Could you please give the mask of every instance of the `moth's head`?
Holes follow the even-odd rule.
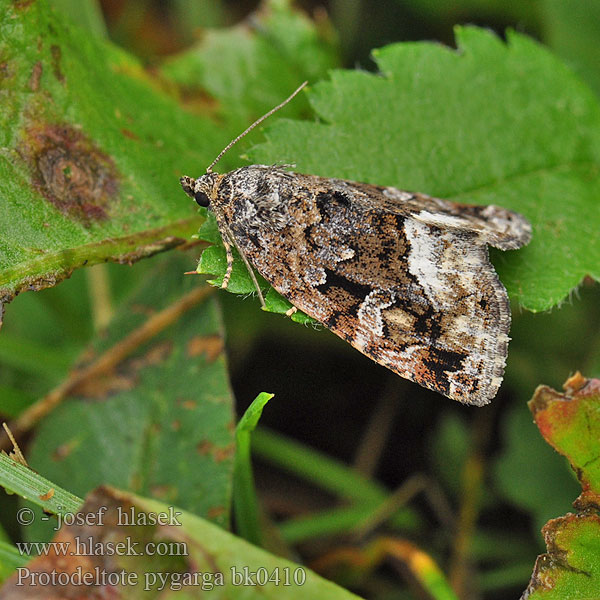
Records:
[[[218,181],[222,176],[217,173],[209,172],[195,179],[188,176],[184,176],[180,178],[181,185],[184,191],[202,207],[209,207],[210,203],[216,197],[216,193]]]

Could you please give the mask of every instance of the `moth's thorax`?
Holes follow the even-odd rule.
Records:
[[[265,230],[278,231],[289,224],[291,218],[289,210],[289,173],[277,167],[258,165],[253,165],[238,169],[227,174],[219,181],[214,202],[225,216],[230,226],[234,229],[238,228],[242,231]]]

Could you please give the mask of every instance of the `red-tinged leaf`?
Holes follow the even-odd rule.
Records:
[[[600,599],[600,517],[597,512],[600,505],[600,467],[598,459],[600,455],[600,380],[595,379],[589,380],[577,373],[564,384],[565,394],[560,393],[546,386],[539,386],[529,404],[537,425],[544,438],[554,449],[568,458],[584,490],[573,505],[581,512],[575,514],[571,513],[549,521],[542,530],[548,551],[538,557],[529,586],[522,596],[522,600]]]
[[[580,510],[600,506],[600,379],[587,380],[577,373],[564,384],[565,393],[561,394],[546,386],[539,386],[529,404],[535,421],[544,439],[557,451],[567,457],[576,473],[583,491],[574,505]]]

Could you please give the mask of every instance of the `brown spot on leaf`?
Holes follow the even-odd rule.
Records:
[[[110,203],[116,199],[118,188],[118,174],[112,159],[101,151],[81,132],[70,125],[46,125],[28,129],[20,148],[21,153],[29,164],[33,172],[33,184],[37,190],[42,195],[64,214],[89,226],[91,222],[106,219]]]
[[[179,88],[180,99],[187,110],[200,114],[205,115],[208,113],[216,114],[219,107],[219,104],[215,98],[206,93],[206,90],[198,86],[189,86],[181,85]]]
[[[37,61],[34,65],[32,71],[29,81],[29,87],[33,92],[37,92],[39,89],[40,80],[43,72],[43,66],[41,61]]]
[[[178,494],[178,489],[174,486],[164,484],[166,485],[156,485],[151,488],[153,498],[164,500],[172,500],[176,498]]]
[[[70,440],[72,441],[59,445],[52,454],[52,459],[57,462],[63,460],[68,457],[75,448],[77,446],[77,442],[74,440]]]
[[[216,448],[213,454],[215,459],[219,463],[228,460],[234,455],[236,446],[232,443],[224,447]]]
[[[61,68],[62,51],[60,47],[56,45],[52,45],[50,49],[52,58],[52,67],[54,75],[58,81],[64,84],[65,80],[64,74],[62,73]]]
[[[210,454],[213,448],[213,443],[207,440],[202,440],[196,446],[198,453],[204,456]]]
[[[50,488],[47,492],[41,495],[39,495],[40,500],[45,501],[49,500],[54,496],[55,492],[54,488]]]
[[[173,350],[173,342],[170,340],[164,340],[155,344],[151,347],[148,350],[144,355],[131,361],[131,367],[136,371],[149,366],[157,366],[165,362],[172,352]]]
[[[173,343],[167,339],[153,345],[142,355],[133,358],[118,365],[117,368],[107,373],[103,373],[96,377],[86,379],[81,383],[72,389],[71,393],[90,399],[103,400],[117,393],[133,389],[137,386],[139,378],[139,372],[146,367],[156,367],[165,361],[171,353],[173,348]]]
[[[15,9],[20,10],[29,8],[34,2],[36,0],[14,0],[14,5]]]
[[[124,136],[134,140],[139,141],[139,137],[133,132],[128,129],[122,127],[121,132]]]
[[[236,447],[235,443],[229,444],[223,447],[217,446],[209,440],[204,439],[198,443],[196,447],[199,454],[203,456],[211,455],[217,463],[219,463],[229,459],[234,455]]]
[[[195,409],[197,405],[195,401],[191,400],[185,400],[181,402],[181,406],[186,409],[189,410],[193,410]]]
[[[212,520],[222,516],[225,512],[225,510],[223,506],[218,506],[220,507],[212,507],[207,510],[207,517]]]
[[[0,64],[0,80],[5,80],[11,77],[12,75],[11,69],[10,69],[8,61],[1,61]]]
[[[135,388],[137,381],[133,375],[127,374],[123,375],[119,374],[109,374],[111,375],[88,379],[78,386],[72,391],[79,396],[95,400],[104,400],[111,396],[121,392],[128,391]]]
[[[156,308],[148,306],[139,304],[132,304],[131,309],[132,313],[139,314],[149,317],[153,316],[156,312]]]
[[[187,348],[187,353],[189,357],[195,357],[205,353],[207,362],[211,363],[214,362],[223,351],[223,341],[220,335],[211,335],[209,336],[195,336],[188,341]]]

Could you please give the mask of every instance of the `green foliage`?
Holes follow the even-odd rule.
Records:
[[[97,383],[87,393],[94,401],[87,401],[82,397],[74,398],[53,412],[39,427],[29,453],[31,466],[82,497],[100,484],[106,483],[163,499],[226,526],[228,522],[234,452],[232,399],[227,377],[219,315],[214,300],[208,299],[199,306],[187,312],[173,325],[157,333],[118,364],[116,373]],[[149,316],[174,304],[191,291],[198,290],[197,281],[181,276],[186,262],[175,256],[156,267],[129,300],[120,307],[104,335],[96,340],[91,356],[98,357],[117,348],[119,343],[145,323]],[[44,539],[39,520],[27,532],[30,539]]]
[[[259,546],[261,545],[261,537],[258,514],[258,509],[251,464],[251,435],[258,424],[264,407],[274,395],[263,392],[256,398],[242,416],[236,428],[236,452],[234,478],[234,507],[237,527],[241,537]]]
[[[596,60],[597,45],[600,34],[600,4],[596,2],[579,2],[575,0],[541,0],[541,6],[543,10],[542,24],[544,29],[544,38],[547,44],[573,68],[599,95],[600,92],[600,63]]]
[[[75,23],[87,31],[100,38],[105,38],[107,35],[107,30],[99,4],[96,0],[49,0],[49,4],[57,11],[63,14],[67,14]]]
[[[581,510],[597,508],[600,504],[600,464],[598,460],[600,453],[600,379],[586,380],[578,373],[565,383],[566,394],[560,394],[547,386],[540,386],[529,404],[536,423],[545,440],[558,452],[567,457],[579,480],[583,491],[577,502],[577,507]]]
[[[552,450],[537,433],[529,412],[521,405],[510,410],[503,418],[503,437],[506,447],[497,459],[494,470],[494,479],[497,490],[507,499],[533,516],[533,529],[537,532],[550,519],[569,510],[578,492],[578,486],[576,481],[565,462],[560,460]]]
[[[42,477],[26,466],[16,462],[5,454],[0,454],[0,484],[7,492],[19,494],[23,499],[30,500],[37,506],[41,507],[49,513],[63,515],[70,512],[76,512],[81,504],[82,500],[69,491],[61,488],[46,478]],[[29,518],[23,518],[25,522]]]
[[[13,574],[16,569],[25,565],[30,557],[20,554],[16,548],[11,544],[0,540],[0,583],[4,582],[9,577]]]
[[[0,119],[0,193],[3,197],[2,242],[0,249],[0,298],[9,298],[22,289],[47,287],[67,276],[76,267],[112,260],[131,261],[170,247],[187,239],[201,222],[189,205],[181,201],[175,175],[187,166],[206,163],[220,145],[217,126],[212,122],[181,110],[175,100],[155,90],[156,86],[134,58],[78,29],[48,7],[46,2],[14,3],[5,1],[0,21],[3,33],[0,51],[5,67],[3,109]],[[205,141],[201,149],[196,146],[196,135]]]

